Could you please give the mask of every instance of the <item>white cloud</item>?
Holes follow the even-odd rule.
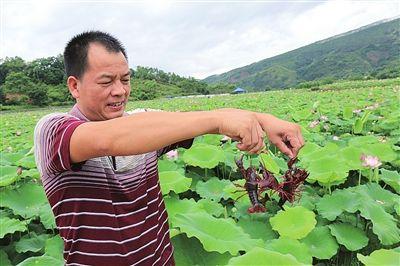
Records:
[[[399,15],[399,3],[390,1],[349,2],[337,1],[321,2],[317,1],[299,2],[236,2],[202,3],[165,1],[158,0],[150,2],[84,2],[48,1],[14,2],[8,1],[3,3],[1,31],[3,37],[2,56],[20,56],[26,60],[55,55],[62,53],[66,42],[74,35],[86,30],[97,29],[110,32],[123,42],[128,51],[131,67],[139,65],[156,67],[182,75],[203,78],[209,75],[223,72],[292,50],[301,46],[383,19]]]

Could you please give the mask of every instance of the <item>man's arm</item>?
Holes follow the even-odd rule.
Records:
[[[70,154],[72,162],[80,162],[91,158],[108,155],[117,156],[139,154],[157,150],[173,143],[205,134],[223,134],[241,142],[236,146],[241,150],[256,153],[262,149],[264,145],[263,139],[264,131],[270,127],[276,126],[285,130],[286,124],[294,124],[279,120],[277,125],[268,124],[268,114],[258,118],[257,113],[247,111],[232,109],[227,110],[188,112],[156,112],[140,113],[135,115],[97,122],[88,122],[78,126],[71,136],[70,147]]]

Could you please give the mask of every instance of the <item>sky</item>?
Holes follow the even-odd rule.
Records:
[[[136,1],[121,0],[111,1],[68,1],[54,0],[18,1],[0,0],[0,58],[19,56],[28,61],[43,57],[54,56],[63,53],[65,45],[73,36],[87,30],[100,30],[108,32],[120,40],[124,45],[128,53],[130,67],[143,66],[154,67],[183,76],[201,79],[214,74],[218,74],[259,61],[344,32],[384,19],[400,16],[400,1],[229,1],[178,1],[158,0]]]

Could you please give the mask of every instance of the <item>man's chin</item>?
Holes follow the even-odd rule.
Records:
[[[107,120],[116,118],[121,117],[123,116],[124,110],[123,108],[121,111],[115,112],[107,112],[105,115],[105,116]]]

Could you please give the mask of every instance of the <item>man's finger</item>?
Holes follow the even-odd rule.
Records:
[[[291,158],[292,158],[294,157],[293,153],[283,141],[278,141],[280,142],[274,143],[281,152],[285,154]]]

